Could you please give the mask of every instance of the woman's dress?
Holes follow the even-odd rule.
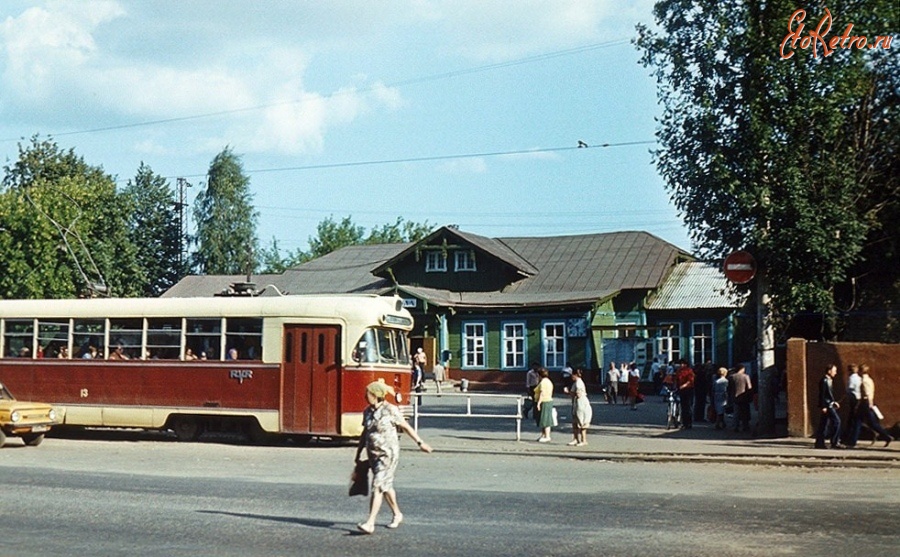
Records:
[[[372,488],[383,492],[393,488],[394,475],[397,467],[400,449],[397,425],[404,419],[399,409],[392,404],[385,402],[377,407],[369,406],[365,409],[363,417],[363,425],[367,452],[373,474]]]
[[[582,429],[588,428],[592,419],[592,408],[590,402],[587,397],[587,393],[584,381],[580,378],[576,378],[572,385],[570,391],[573,395],[572,406],[573,423],[577,428]]]

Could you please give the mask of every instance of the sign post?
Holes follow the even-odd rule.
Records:
[[[774,354],[774,328],[772,324],[768,280],[766,273],[762,273],[755,284],[756,295],[758,339],[757,343],[758,351],[757,357],[758,371],[756,388],[758,393],[759,411],[757,430],[757,435],[768,436],[775,433],[775,395],[773,378],[777,377]],[[733,283],[740,285],[747,284],[757,276],[757,264],[753,255],[746,251],[734,251],[724,259],[723,270],[726,278]]]

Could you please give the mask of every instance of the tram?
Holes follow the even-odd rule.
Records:
[[[21,398],[54,404],[62,426],[159,429],[173,431],[180,440],[190,441],[209,431],[242,431],[258,442],[279,434],[305,440],[315,437],[354,437],[360,435],[366,384],[381,379],[394,388],[400,408],[409,411],[410,373],[408,334],[414,322],[399,298],[370,295],[291,295],[261,297],[157,298],[37,300],[0,300],[0,380]]]

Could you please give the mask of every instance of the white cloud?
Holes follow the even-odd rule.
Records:
[[[430,3],[432,19],[438,19],[458,52],[472,59],[489,62],[506,60],[540,52],[607,40],[624,38],[619,31],[610,31],[612,21],[619,21],[633,12],[633,4],[646,4],[648,0],[625,1],[601,0],[508,0],[485,2],[478,0],[436,0]]]
[[[4,112],[41,120],[40,127],[83,129],[219,113],[217,127],[208,124],[213,118],[193,119],[198,124],[186,133],[206,133],[196,144],[236,144],[235,137],[251,151],[275,150],[292,154],[320,150],[330,126],[347,125],[375,108],[394,110],[404,104],[399,91],[376,81],[372,86],[361,82],[327,94],[307,90],[303,81],[311,56],[307,51],[280,38],[235,33],[229,37],[228,49],[197,50],[189,57],[172,57],[175,44],[144,44],[144,51],[121,49],[103,32],[137,23],[120,4],[111,1],[51,2],[42,7],[32,7],[0,24]],[[200,29],[198,35],[209,34],[211,45],[220,44],[221,28],[214,26]],[[153,144],[138,143],[140,151],[165,149],[157,137]],[[156,41],[173,40],[157,33]],[[166,56],[154,56],[155,49]]]

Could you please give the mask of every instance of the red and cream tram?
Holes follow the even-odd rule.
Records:
[[[0,300],[0,380],[20,397],[54,404],[62,426],[170,429],[182,440],[193,440],[206,431],[244,431],[256,439],[276,434],[310,437],[350,437],[360,435],[366,384],[380,378],[396,389],[398,405],[407,405],[410,386],[408,335],[414,322],[399,298],[368,295],[42,300]]]

